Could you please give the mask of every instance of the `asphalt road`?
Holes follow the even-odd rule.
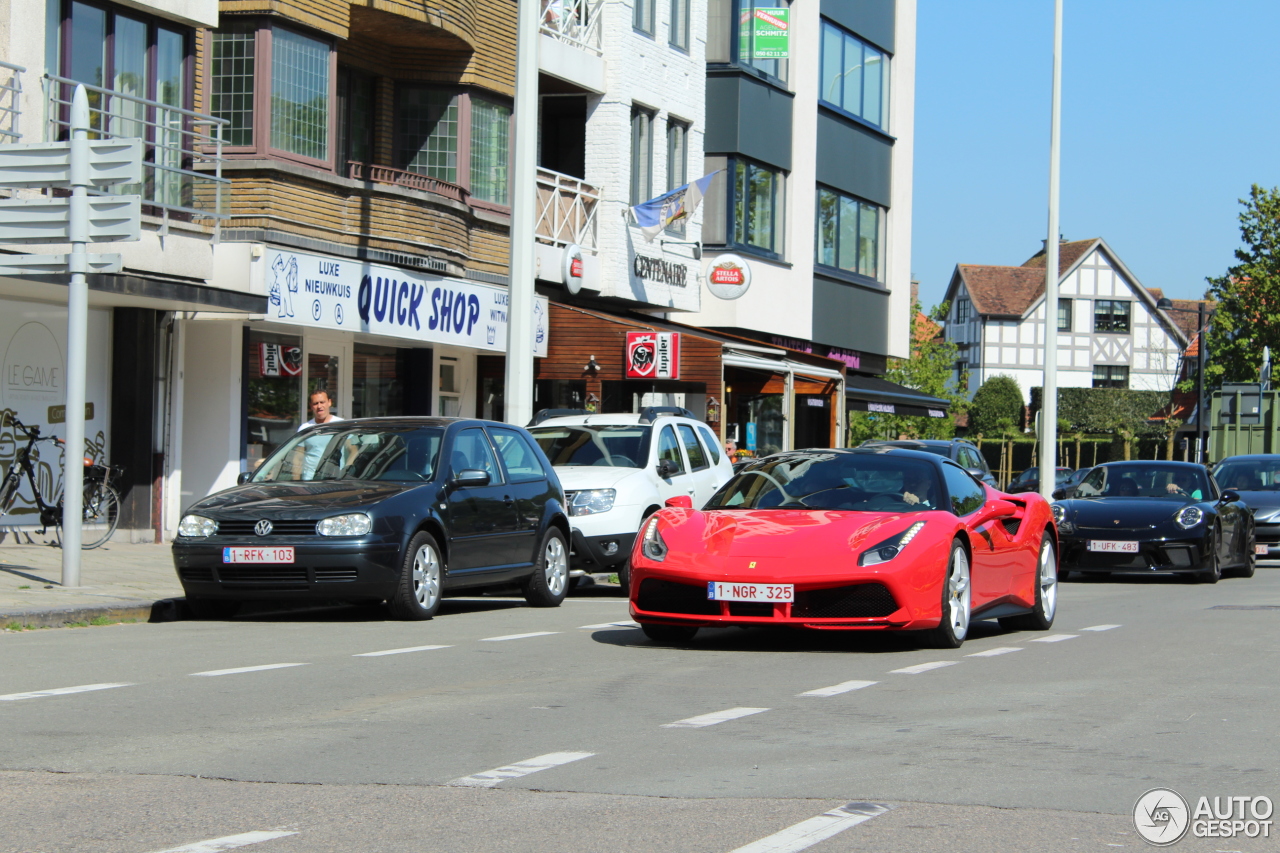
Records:
[[[1063,583],[1057,623],[1049,633],[1011,632],[977,622],[963,648],[951,652],[919,648],[906,636],[726,629],[704,632],[687,648],[656,647],[629,623],[625,602],[604,589],[589,590],[553,610],[535,610],[514,599],[450,599],[431,623],[391,623],[376,609],[344,608],[264,614],[227,621],[110,626],[0,634],[0,850],[147,853],[164,850],[333,851],[773,851],[796,850],[807,832],[815,853],[858,850],[1074,851],[1148,847],[1132,826],[1133,803],[1149,788],[1170,786],[1194,805],[1200,796],[1280,796],[1280,629],[1280,570],[1260,569],[1256,577],[1204,586],[1167,578],[1117,578]],[[1280,850],[1276,838],[1187,839],[1176,851]]]

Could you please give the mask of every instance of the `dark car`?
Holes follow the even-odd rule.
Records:
[[[1254,520],[1236,491],[1222,491],[1204,466],[1182,462],[1133,461],[1108,463],[1095,467],[1075,489],[1075,496],[1052,504],[1061,542],[1060,579],[1072,572],[1171,572],[1191,575],[1201,582],[1216,583],[1226,570],[1248,577],[1254,573]]]
[[[1220,461],[1214,469],[1214,478],[1221,485],[1239,493],[1242,500],[1252,512],[1256,534],[1255,552],[1258,559],[1280,559],[1280,454],[1257,454],[1228,457]]]
[[[958,439],[943,440],[933,439],[904,439],[900,440],[869,440],[862,443],[862,447],[890,446],[932,453],[953,460],[971,474],[993,488],[999,488],[997,482],[980,450],[972,443]]]
[[[534,606],[558,606],[567,592],[569,529],[562,487],[547,458],[524,428],[474,419],[401,417],[346,420],[300,431],[268,457],[253,474],[241,474],[241,485],[207,496],[186,510],[173,545],[174,563],[189,602],[199,615],[227,615],[247,599],[385,601],[394,617],[421,621],[436,614],[444,591],[520,583],[526,600]]]
[[[1057,484],[1054,495],[1055,499],[1060,499],[1064,497],[1073,497],[1075,489],[1093,469],[1092,466],[1075,470],[1067,479]],[[1061,496],[1057,493],[1061,491]]]
[[[1040,488],[1040,470],[1038,466],[1025,470],[1012,480],[1005,491],[1011,493],[1039,492]],[[1065,467],[1055,468],[1055,489],[1062,488],[1073,473],[1073,469]]]

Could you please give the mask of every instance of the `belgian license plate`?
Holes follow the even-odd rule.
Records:
[[[738,583],[733,582],[708,582],[708,598],[712,600],[769,603],[794,601],[794,585],[788,584]]]
[[[223,547],[223,564],[238,563],[281,564],[290,564],[294,562],[296,550],[292,547]]]
[[[1269,551],[1269,546],[1265,544],[1255,544],[1255,555],[1264,556],[1268,555]]]
[[[1139,552],[1139,543],[1135,541],[1095,540],[1090,540],[1088,544],[1088,550],[1094,552],[1108,552],[1135,553]]]

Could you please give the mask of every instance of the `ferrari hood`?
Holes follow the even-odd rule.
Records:
[[[686,522],[662,530],[669,546],[694,550],[712,560],[743,557],[782,558],[798,558],[806,562],[833,558],[846,559],[884,540],[918,520],[925,520],[927,513],[855,513],[821,510],[726,510],[701,513],[690,512]]]
[[[421,488],[424,483],[398,483],[351,480],[333,481],[245,484],[208,496],[190,507],[188,511],[213,511],[224,517],[244,514],[257,516],[264,512],[287,514],[296,512],[305,517],[310,512],[343,509],[356,509],[376,503],[413,488]]]
[[[1112,497],[1103,499],[1076,499],[1068,502],[1067,515],[1079,527],[1099,529],[1126,529],[1157,526],[1169,522],[1180,508],[1193,502],[1166,498],[1142,498]]]

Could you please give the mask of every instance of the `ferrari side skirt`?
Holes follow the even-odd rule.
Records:
[[[1022,604],[1010,601],[991,603],[973,611],[970,620],[988,620],[1031,613],[1033,609]]]

